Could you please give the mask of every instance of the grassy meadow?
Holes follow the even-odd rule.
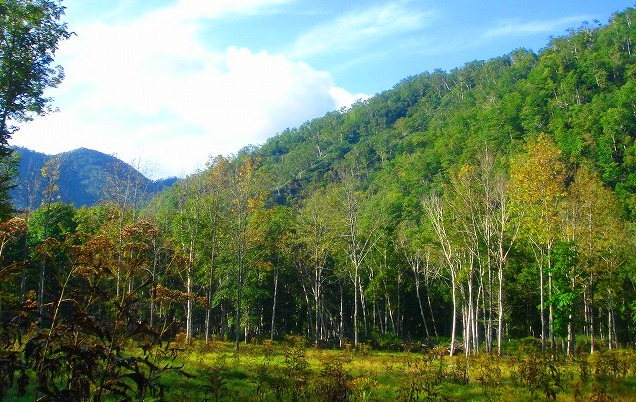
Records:
[[[429,350],[401,351],[373,350],[364,344],[357,348],[347,345],[341,350],[309,348],[301,338],[289,338],[284,342],[241,345],[238,355],[229,343],[215,342],[190,348],[180,356],[180,360],[195,377],[190,379],[172,377],[169,393],[174,400],[189,401],[216,400],[241,401],[257,400],[268,401],[420,401],[525,401],[548,400],[571,401],[636,401],[636,354],[633,350],[603,351],[592,355],[582,354],[575,359],[555,358],[521,346],[518,354],[501,357],[484,353],[466,358],[463,354],[448,356],[447,347],[441,346]]]
[[[241,345],[239,352],[235,352],[233,344],[225,341],[197,342],[182,348],[173,356],[164,356],[157,361],[159,367],[182,367],[184,375],[169,369],[155,377],[156,385],[161,385],[164,393],[143,400],[192,401],[473,401],[529,401],[546,400],[569,401],[636,401],[636,352],[632,350],[602,351],[567,359],[540,353],[532,343],[515,345],[516,352],[502,357],[485,353],[467,357],[460,353],[450,358],[446,345],[425,350],[410,346],[411,351],[374,350],[365,344],[355,348],[347,344],[341,349],[319,349],[308,346],[303,338],[291,337],[281,342],[265,341]],[[19,398],[14,393],[8,395],[8,401],[34,400],[33,392]]]
[[[400,345],[399,350],[375,350],[363,343],[356,349],[347,343],[342,349],[322,349],[310,347],[301,337],[290,337],[281,342],[263,341],[241,345],[239,352],[235,352],[233,343],[222,341],[196,342],[186,347],[178,344],[170,344],[171,350],[179,350],[176,354],[155,355],[157,367],[167,368],[154,376],[148,386],[162,391],[151,397],[143,397],[147,401],[370,401],[529,401],[545,400],[568,401],[636,401],[636,351],[626,349],[610,351],[606,350],[570,358],[541,353],[532,342],[514,344],[516,353],[509,353],[503,357],[485,353],[467,357],[462,353],[449,357],[447,345],[424,350],[417,347]],[[32,401],[37,399],[30,384],[25,395],[19,398],[13,389],[7,396],[6,401]]]

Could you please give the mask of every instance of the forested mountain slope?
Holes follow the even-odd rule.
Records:
[[[450,172],[457,169],[486,147],[505,158],[520,150],[527,139],[543,132],[554,138],[568,164],[575,166],[585,160],[593,161],[605,184],[615,189],[629,219],[636,218],[636,178],[634,137],[636,133],[636,56],[634,52],[634,11],[630,9],[614,16],[608,25],[600,28],[587,24],[572,30],[567,37],[554,38],[538,55],[522,48],[489,61],[474,61],[450,72],[434,71],[407,78],[393,88],[346,110],[334,112],[277,135],[255,152],[262,157],[264,167],[276,177],[276,187],[293,196],[305,189],[326,183],[338,169],[357,167],[370,174],[370,183],[376,181],[386,188],[388,179],[411,191],[417,191],[416,182],[426,181],[427,186],[447,180]]]
[[[117,181],[127,180],[136,183],[151,194],[156,193],[173,184],[177,178],[155,181],[151,181],[133,167],[112,156],[93,150],[82,148],[56,155],[48,155],[29,150],[18,146],[15,150],[20,156],[20,162],[18,168],[17,186],[10,192],[14,207],[19,210],[25,208],[28,204],[31,209],[38,207],[46,196],[47,186],[56,186],[52,200],[70,203],[76,207],[87,206],[92,206],[105,199],[108,192],[108,186],[115,187]],[[43,176],[42,168],[47,167],[47,175]]]
[[[207,278],[210,303],[224,311],[249,291],[249,301],[235,312],[234,320],[263,321],[265,312],[283,300],[287,308],[282,331],[307,331],[316,343],[336,336],[369,339],[372,332],[418,335],[442,334],[463,339],[465,349],[476,350],[484,340],[488,349],[505,336],[536,336],[554,346],[556,337],[567,338],[567,353],[573,353],[576,333],[589,336],[593,351],[597,336],[609,338],[609,344],[634,337],[635,259],[627,253],[633,244],[633,223],[636,216],[636,98],[635,9],[614,14],[607,26],[584,24],[565,37],[553,38],[538,54],[521,48],[489,61],[474,61],[449,72],[434,71],[407,78],[388,91],[276,135],[259,147],[247,147],[234,157],[213,159],[208,169],[181,182],[158,202],[180,224],[168,230],[185,246],[195,274]],[[222,281],[238,272],[238,283]],[[284,289],[278,288],[279,278],[284,278]]]

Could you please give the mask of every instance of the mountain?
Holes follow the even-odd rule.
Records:
[[[583,164],[592,164],[605,184],[616,192],[626,217],[636,220],[636,53],[634,45],[636,41],[636,11],[632,8],[614,14],[606,26],[585,25],[569,31],[568,36],[552,38],[546,47],[537,53],[524,49],[516,49],[505,55],[488,60],[476,60],[448,72],[439,70],[405,78],[393,88],[343,110],[332,112],[274,136],[259,148],[246,150],[244,154],[258,156],[264,169],[275,177],[274,192],[279,204],[302,198],[338,179],[342,172],[356,171],[370,191],[385,195],[384,200],[394,199],[403,217],[417,210],[419,197],[445,182],[465,165],[472,163],[484,148],[497,155],[504,167],[509,159],[523,150],[524,144],[541,133],[550,135],[561,150],[563,159],[572,170]]]
[[[23,210],[28,204],[32,208],[37,207],[43,201],[47,180],[42,173],[42,169],[47,165],[48,177],[58,177],[54,182],[58,188],[54,196],[56,200],[70,203],[77,207],[86,206],[92,206],[107,198],[109,187],[115,186],[117,182],[127,181],[135,184],[150,195],[154,194],[173,184],[177,179],[171,178],[154,181],[147,178],[133,167],[113,156],[93,150],[82,148],[55,155],[48,155],[20,147],[13,148],[20,156],[17,185],[11,192],[14,208]]]

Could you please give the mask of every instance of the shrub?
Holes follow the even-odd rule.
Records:
[[[314,394],[321,400],[329,402],[344,402],[350,400],[352,393],[351,384],[350,382],[352,378],[350,374],[346,372],[341,361],[338,358],[325,361],[314,388]]]
[[[558,393],[564,389],[564,385],[562,369],[548,354],[541,354],[535,353],[516,358],[516,370],[514,374],[514,379],[526,387],[533,395],[537,392],[543,394],[546,400],[555,400]]]

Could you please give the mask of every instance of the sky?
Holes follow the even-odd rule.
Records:
[[[55,62],[63,67],[66,77],[60,86],[47,92],[59,111],[20,125],[10,144],[53,155],[82,147],[114,155],[136,167],[149,178],[182,177],[205,168],[210,156],[234,154],[246,145],[259,145],[279,132],[389,89],[407,77],[439,68],[448,71],[474,60],[488,60],[522,47],[538,52],[548,44],[550,37],[566,36],[568,29],[607,23],[613,13],[634,6],[633,0],[505,0],[388,0],[63,0],[66,11],[64,20],[75,35],[60,45]]]

